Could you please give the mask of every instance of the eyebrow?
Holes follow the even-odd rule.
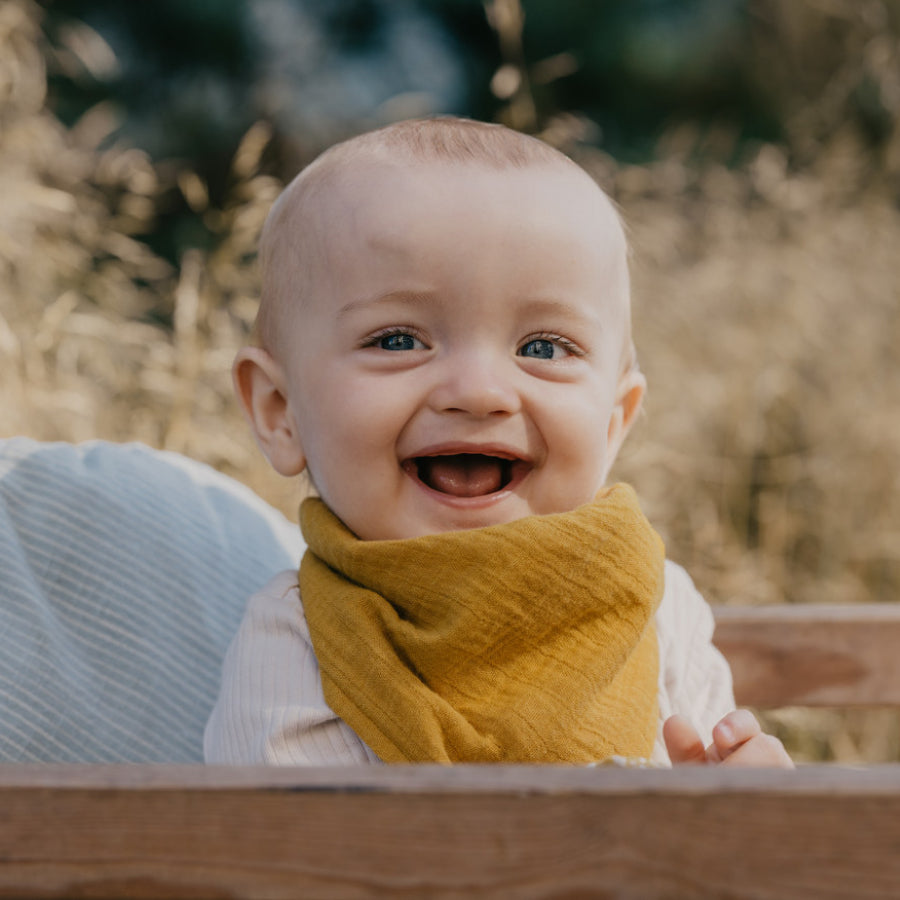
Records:
[[[561,321],[562,324],[569,323],[573,326],[583,323],[588,323],[604,333],[609,326],[607,317],[599,314],[599,310],[587,312],[584,307],[574,305],[563,300],[550,297],[525,298],[522,308],[524,313],[537,319],[545,318],[551,321]]]
[[[360,309],[391,303],[412,306],[420,305],[433,299],[433,293],[428,291],[415,291],[401,290],[399,291],[389,291],[380,295],[359,297],[349,301],[340,307],[337,313],[338,317],[342,318]]]
[[[534,298],[526,298],[523,304],[523,308],[529,313],[544,314],[551,316],[565,316],[571,318],[584,318],[582,312],[573,305],[562,300],[551,298],[536,297]]]

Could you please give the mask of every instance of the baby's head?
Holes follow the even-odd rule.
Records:
[[[255,346],[242,349],[235,362],[235,384],[261,447],[276,470],[289,477],[306,469],[321,498],[362,539],[394,539],[502,523],[530,515],[570,511],[595,497],[639,408],[645,387],[631,345],[626,241],[614,206],[590,177],[568,158],[538,140],[498,126],[454,118],[400,122],[326,150],[289,185],[269,215],[261,243],[263,289]]]

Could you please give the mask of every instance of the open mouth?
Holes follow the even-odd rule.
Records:
[[[501,491],[524,477],[531,465],[520,458],[475,453],[452,454],[415,457],[404,462],[404,468],[411,474],[432,490],[452,496],[462,498],[485,496]]]

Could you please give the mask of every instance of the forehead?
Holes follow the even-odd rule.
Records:
[[[597,185],[583,170],[565,160],[558,163],[537,162],[526,166],[499,167],[473,162],[423,161],[400,163],[372,159],[333,174],[328,189],[318,193],[322,201],[320,208],[325,224],[349,222],[374,214],[386,219],[392,209],[402,213],[428,212],[439,225],[460,206],[470,213],[494,214],[508,226],[523,219],[522,212],[541,213],[551,210],[559,223],[586,224],[618,231],[619,222],[611,203]]]
[[[348,254],[370,251],[376,256],[407,253],[415,262],[427,248],[432,262],[441,255],[456,257],[466,247],[473,258],[483,260],[491,254],[515,254],[529,248],[543,250],[538,256],[543,260],[592,259],[604,270],[603,277],[618,277],[625,265],[626,241],[613,204],[586,173],[572,163],[537,163],[522,167],[495,167],[474,163],[444,162],[419,162],[403,165],[375,160],[333,174],[326,190],[320,190],[315,212],[315,231],[332,264],[340,257],[346,266]]]

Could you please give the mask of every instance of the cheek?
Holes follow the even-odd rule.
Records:
[[[560,442],[566,445],[568,452],[577,457],[589,457],[605,447],[613,408],[613,393],[604,385],[586,386],[584,390],[571,393],[563,391],[546,406],[546,414],[550,431],[548,437],[551,441],[555,435]]]
[[[388,392],[378,388],[370,378],[343,379],[336,377],[330,381],[326,378],[319,378],[312,384],[302,414],[302,429],[307,435],[306,446],[311,469],[320,473],[342,471],[344,478],[355,478],[363,466],[370,466],[393,450],[399,429],[395,406]]]
[[[563,490],[569,490],[585,503],[602,486],[608,466],[608,432],[612,411],[612,401],[607,390],[588,392],[570,402],[559,402],[552,407],[552,419],[549,423],[548,443],[560,465],[556,473],[558,478],[567,485]]]

